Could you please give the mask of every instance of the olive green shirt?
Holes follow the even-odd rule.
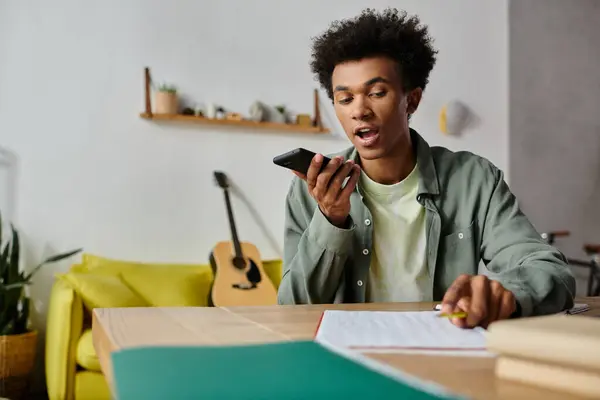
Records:
[[[411,136],[419,170],[419,188],[416,200],[426,208],[426,261],[429,274],[434,277],[430,288],[434,301],[440,301],[451,284],[461,274],[478,274],[480,261],[484,263],[487,277],[498,281],[515,295],[521,316],[538,315],[558,312],[574,306],[575,280],[563,254],[544,240],[521,210],[515,197],[504,180],[503,173],[488,160],[467,151],[454,152],[442,147],[432,147],[415,131],[411,129]],[[341,229],[331,224],[308,192],[306,182],[294,176],[286,198],[283,274],[278,293],[278,304],[350,303],[364,302],[369,273],[373,231],[372,216],[357,185],[350,198],[351,206],[348,229]],[[351,147],[329,157],[340,155],[359,162],[359,156],[355,148]]]

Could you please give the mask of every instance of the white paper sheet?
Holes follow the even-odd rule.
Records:
[[[337,346],[365,351],[371,349],[375,351],[387,350],[396,351],[400,350],[429,352],[434,351],[441,351],[454,353],[467,350],[474,351],[485,351],[486,343],[483,328],[467,329],[460,328],[454,325],[446,318],[438,318],[438,312],[433,311],[411,312],[376,311],[349,311],[327,310],[323,315],[315,340]]]

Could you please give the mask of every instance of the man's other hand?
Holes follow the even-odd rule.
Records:
[[[498,320],[507,319],[515,312],[517,305],[514,294],[510,291],[505,289],[498,281],[492,280],[483,275],[467,275],[466,274],[458,277],[448,289],[442,301],[441,311],[445,313],[453,313],[463,311],[467,313],[467,318],[451,318],[452,323],[463,328],[472,328],[476,326],[480,326],[486,328],[493,322]]]

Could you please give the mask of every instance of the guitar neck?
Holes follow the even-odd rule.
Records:
[[[224,188],[224,194],[227,210],[229,223],[236,257],[243,257],[242,251],[237,232],[237,230],[235,225],[233,213],[231,204],[228,190]]]

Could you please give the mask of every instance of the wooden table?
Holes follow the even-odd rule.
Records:
[[[218,345],[263,343],[313,339],[321,313],[327,309],[356,310],[382,310],[411,311],[432,310],[434,303],[383,303],[360,304],[209,308],[129,308],[95,309],[93,315],[93,342],[108,384],[112,387],[110,352],[131,346],[148,345]],[[364,353],[370,357],[419,377],[436,382],[457,393],[477,399],[523,399],[566,400],[579,398],[561,393],[557,393],[520,384],[496,379],[493,371],[496,359],[489,357],[444,356],[432,355]],[[591,310],[582,315],[600,315],[600,298],[578,298],[576,302],[590,304]]]

